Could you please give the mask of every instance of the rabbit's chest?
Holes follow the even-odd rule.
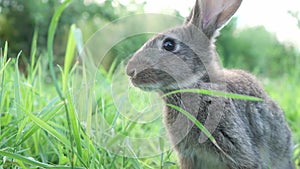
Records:
[[[181,168],[187,169],[189,168],[194,169],[228,169],[228,167],[225,162],[223,162],[220,158],[220,156],[203,145],[202,147],[199,142],[198,146],[192,147],[191,144],[186,142],[187,143],[178,144],[177,149],[179,156],[180,164]]]

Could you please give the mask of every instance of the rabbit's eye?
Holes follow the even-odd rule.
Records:
[[[175,40],[168,38],[164,40],[163,44],[163,48],[168,51],[170,52],[174,52],[176,49],[176,44]]]

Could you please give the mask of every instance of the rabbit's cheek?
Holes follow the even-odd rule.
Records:
[[[137,75],[136,76],[131,78],[133,85],[142,89],[146,89],[148,90],[153,89],[151,90],[159,89],[163,89],[167,86],[171,84],[176,83],[175,79],[172,76],[165,72],[161,70],[155,69],[146,69],[141,72],[137,73]]]

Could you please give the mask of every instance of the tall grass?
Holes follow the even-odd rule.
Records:
[[[80,120],[80,112],[78,112],[71,94],[74,89],[72,83],[72,79],[77,76],[73,70],[78,68],[79,64],[74,64],[75,42],[74,35],[75,25],[70,28],[68,43],[66,47],[65,63],[63,69],[53,65],[53,40],[58,22],[59,18],[69,1],[65,1],[58,9],[54,15],[49,29],[48,46],[48,51],[47,55],[36,56],[37,46],[38,30],[36,30],[33,39],[31,53],[31,61],[27,68],[28,72],[26,76],[18,70],[18,57],[11,59],[8,55],[8,46],[7,42],[1,50],[0,66],[0,168],[109,168],[115,169],[124,168],[177,168],[175,155],[172,151],[167,149],[167,143],[160,139],[160,149],[166,149],[161,155],[139,159],[116,155],[100,146],[92,137],[91,131],[98,127],[83,124]],[[297,162],[299,169],[300,157],[300,131],[299,127],[300,121],[300,115],[299,111],[300,103],[300,90],[296,78],[288,76],[284,81],[267,81],[264,83],[268,91],[280,104],[284,109],[286,113],[286,117],[293,131],[295,143],[299,145],[295,149],[295,162]],[[100,91],[101,95],[96,101],[99,106],[95,108],[93,104],[93,100],[88,100],[89,104],[85,105],[88,110],[87,119],[91,122],[97,113],[105,118],[109,124],[115,128],[117,132],[127,135],[138,135],[142,132],[147,131],[151,136],[151,130],[155,131],[159,130],[159,126],[156,128],[148,128],[122,118],[119,114],[117,108],[113,107],[114,101],[107,93],[107,85],[98,85],[95,90]],[[107,79],[106,83],[111,86],[112,71],[107,72],[102,70],[102,76]],[[81,70],[83,82],[88,82],[85,78],[86,71],[83,66]],[[242,97],[235,95],[227,95],[223,93],[215,93],[223,96],[234,97]],[[120,135],[116,135],[113,139],[109,140],[113,144],[114,139],[118,139]],[[130,101],[139,103],[139,100],[133,97]],[[45,57],[48,57],[48,63],[44,62]],[[110,131],[104,134],[111,135]],[[50,72],[46,68],[48,65]],[[104,124],[99,124],[99,128]]]
[[[62,100],[57,94],[56,89],[51,82],[44,81],[50,76],[46,69],[41,69],[46,65],[39,59],[31,63],[35,65],[29,65],[32,69],[27,77],[17,70],[17,59],[7,59],[6,51],[8,46],[6,44],[5,51],[1,55],[1,89],[0,144],[0,168],[117,168],[160,168],[167,166],[176,168],[174,155],[169,151],[160,156],[149,158],[140,159],[124,157],[113,154],[98,146],[96,142],[90,137],[89,132],[79,121],[69,91],[61,92],[67,96]],[[104,103],[102,109],[107,115],[116,115],[116,111],[108,106],[114,101],[110,100],[110,102]],[[124,133],[131,131],[135,133],[133,123],[127,122],[124,126],[130,126],[127,131],[119,131]],[[63,71],[59,77],[58,75],[57,82],[62,84]],[[73,74],[71,72],[66,80],[70,82]],[[66,108],[68,109],[69,117],[69,123],[67,119]],[[67,83],[66,89],[70,89],[70,83]],[[109,120],[110,116],[105,117]],[[116,116],[111,117],[114,120]]]
[[[92,140],[88,130],[80,123],[71,95],[72,80],[74,75],[72,64],[75,50],[74,26],[70,27],[70,32],[68,44],[66,48],[66,52],[64,69],[53,66],[53,39],[60,15],[70,1],[65,1],[57,10],[53,17],[49,30],[48,39],[48,63],[43,62],[45,55],[36,57],[38,31],[35,32],[32,44],[31,58],[31,62],[28,66],[28,75],[26,76],[18,70],[18,58],[14,59],[8,58],[8,44],[5,44],[1,57],[0,69],[1,85],[0,98],[1,102],[0,109],[0,168],[107,168],[160,168],[174,165],[174,156],[168,151],[160,156],[144,159],[131,158],[119,156],[107,151],[99,146]],[[103,102],[101,112],[105,112],[112,119],[116,119],[116,110],[108,107],[113,102],[112,99],[106,101],[102,99]],[[134,128],[134,124],[127,121],[128,131],[122,131],[123,134]],[[103,76],[109,78],[111,73],[102,71]],[[98,90],[107,90],[105,87],[99,86]],[[91,110],[93,105],[88,105]],[[113,123],[114,120],[107,120]],[[49,71],[45,67],[49,66]]]

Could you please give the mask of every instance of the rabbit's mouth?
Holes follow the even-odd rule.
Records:
[[[172,84],[176,84],[176,81],[172,76],[165,72],[161,70],[155,69],[146,69],[142,71],[137,73],[136,75],[130,78],[133,85],[143,90],[147,91],[151,91],[160,90],[162,91]]]

